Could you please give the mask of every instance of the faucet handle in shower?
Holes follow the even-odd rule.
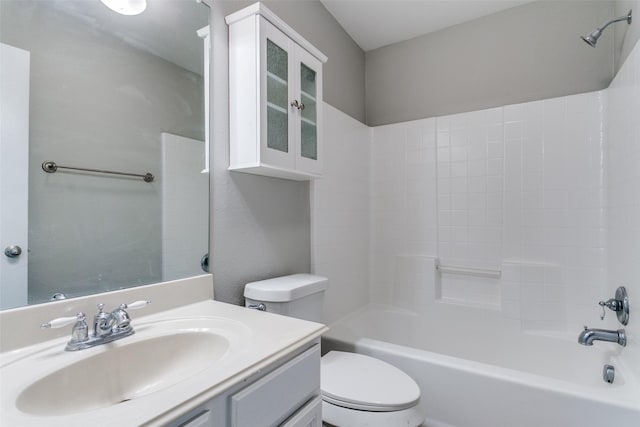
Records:
[[[606,301],[599,301],[598,303],[602,308],[602,313],[600,317],[602,321],[605,317],[606,313],[605,308],[606,307],[615,312],[616,312],[618,320],[624,325],[628,325],[629,313],[629,301],[627,293],[625,288],[621,286],[622,287],[618,287],[615,293],[615,297],[610,299]]]

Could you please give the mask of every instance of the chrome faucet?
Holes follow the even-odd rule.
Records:
[[[626,335],[624,329],[614,330],[606,330],[602,329],[588,328],[585,326],[583,331],[579,334],[578,343],[587,346],[592,346],[594,341],[598,341],[615,342],[622,346],[626,346]]]
[[[93,347],[110,342],[132,335],[134,330],[130,323],[131,319],[126,309],[136,309],[145,307],[151,302],[142,300],[129,304],[122,304],[110,313],[104,312],[104,304],[98,304],[98,313],[94,316],[93,329],[93,333],[89,334],[89,329],[86,320],[86,316],[83,312],[71,317],[65,317],[54,319],[47,323],[41,325],[41,328],[59,328],[74,323],[71,340],[66,344],[65,351],[75,351]]]

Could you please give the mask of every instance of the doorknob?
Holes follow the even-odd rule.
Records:
[[[20,256],[22,252],[22,250],[20,246],[15,245],[11,245],[7,247],[6,247],[4,251],[4,253],[7,257],[12,258],[16,258]]]

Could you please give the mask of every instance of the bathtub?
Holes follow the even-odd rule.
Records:
[[[416,380],[422,390],[421,405],[427,417],[425,427],[640,427],[640,389],[636,380],[629,376],[618,356],[622,348],[616,344],[598,342],[588,348],[577,343],[578,330],[573,337],[524,333],[516,326],[507,324],[497,316],[480,311],[470,314],[468,309],[454,306],[443,308],[449,315],[462,317],[463,321],[448,322],[426,315],[422,316],[391,307],[371,305],[335,323],[323,338],[323,352],[331,350],[353,351],[382,359],[400,368]],[[605,362],[615,365],[617,375],[613,384],[604,383],[601,371]]]

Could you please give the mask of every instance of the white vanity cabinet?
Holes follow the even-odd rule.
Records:
[[[322,427],[320,387],[320,348],[319,341],[315,340],[312,345],[283,358],[266,369],[252,374],[219,396],[180,417],[168,426],[173,427]]]
[[[296,180],[308,180],[321,177],[323,160],[322,127],[322,64],[328,59],[260,2],[225,17],[229,28],[230,165],[229,170]]]

